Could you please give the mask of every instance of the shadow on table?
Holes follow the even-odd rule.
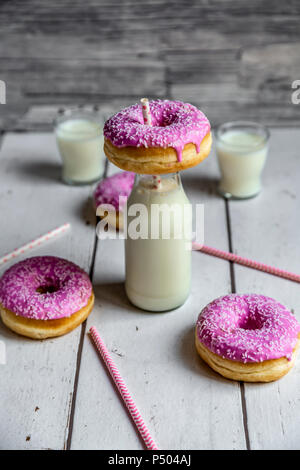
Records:
[[[195,345],[195,330],[194,325],[185,331],[182,336],[181,341],[181,348],[180,355],[185,365],[193,372],[201,375],[218,382],[230,381],[224,378],[212,370],[200,357],[197,352]]]
[[[86,225],[91,225],[95,228],[97,224],[96,209],[95,209],[92,197],[88,197],[87,199],[83,199],[78,206],[75,213],[76,217],[78,217],[82,220],[83,220]]]
[[[0,340],[2,340],[5,342],[6,338],[8,340],[12,340],[16,342],[20,342],[21,339],[23,342],[27,342],[29,343],[36,340],[29,338],[25,336],[20,335],[15,332],[11,330],[0,320]]]
[[[95,303],[99,302],[100,304],[107,303],[111,305],[123,309],[128,310],[139,311],[128,301],[125,291],[124,282],[115,282],[113,283],[108,283],[98,284],[94,285]]]
[[[209,196],[213,196],[218,195],[217,188],[219,179],[215,178],[208,175],[204,175],[200,176],[196,174],[195,175],[191,174],[187,174],[182,177],[183,186],[187,189],[187,194],[192,193],[195,195],[196,192],[199,192],[199,194],[205,193]]]
[[[61,164],[54,162],[44,162],[18,162],[14,170],[17,173],[22,175],[22,177],[28,177],[32,183],[32,179],[37,179],[43,182],[58,182],[62,183],[61,174]]]
[[[125,290],[124,281],[112,283],[94,285],[95,303],[99,303],[99,305],[107,304],[113,307],[116,307],[132,314],[142,315],[161,315],[168,314],[170,311],[162,312],[158,312],[154,313],[150,311],[140,309],[131,304],[127,297]]]
[[[139,309],[129,302],[125,290],[124,281],[121,282],[118,282],[106,284],[102,284],[94,285],[95,300],[96,304],[98,301],[100,305],[107,304],[112,307],[112,312],[114,311],[114,307],[126,311],[126,313],[139,314],[144,313],[149,314],[151,313]]]
[[[184,366],[194,373],[199,374],[217,382],[225,382],[229,381],[215,372],[201,359],[196,350],[195,343],[195,329],[193,325],[181,333],[178,339],[178,349],[176,354],[179,360],[183,362]],[[127,313],[139,316],[142,314],[152,316],[154,312],[145,311],[137,308],[129,302],[125,292],[124,281],[120,282],[94,285],[95,300],[95,304],[102,307],[105,306],[110,306],[110,310],[109,314],[113,315],[114,311],[118,311],[123,310]],[[169,312],[155,313],[155,315],[169,314]]]

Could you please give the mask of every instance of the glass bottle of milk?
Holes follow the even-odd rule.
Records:
[[[135,305],[145,310],[156,312],[171,310],[183,304],[189,295],[191,276],[191,247],[192,225],[192,212],[191,205],[183,189],[179,174],[170,174],[161,176],[137,175],[133,189],[127,203],[127,221],[125,243],[125,253],[126,275],[125,287],[128,298]]]

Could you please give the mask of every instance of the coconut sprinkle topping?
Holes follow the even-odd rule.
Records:
[[[198,154],[200,151],[200,145],[203,139],[210,131],[210,123],[204,114],[194,106],[188,103],[184,103],[179,101],[161,100],[155,100],[149,102],[152,121],[152,126],[144,124],[141,104],[136,104],[122,110],[106,121],[104,128],[104,136],[114,145],[119,148],[130,146],[147,148],[156,147],[166,148],[170,147],[174,148],[177,153],[178,162],[182,160],[182,151],[185,145],[189,143],[194,143]]]
[[[117,211],[123,210],[123,207],[120,207],[120,196],[123,196],[123,201],[125,204],[125,199],[130,195],[134,182],[135,174],[132,172],[125,172],[125,171],[103,179],[98,184],[94,193],[94,198],[96,206],[97,207],[103,204],[110,204],[114,206]]]
[[[272,298],[261,295],[253,294],[240,295],[236,294],[230,294],[214,300],[204,308],[200,314],[196,325],[198,338],[202,344],[215,354],[227,359],[244,363],[257,362],[285,357],[291,361],[293,350],[297,342],[300,325],[296,319],[288,309]]]
[[[5,272],[0,280],[0,303],[15,314],[21,316],[31,319],[42,320],[46,320],[57,319],[70,316],[87,305],[89,299],[92,293],[92,284],[87,274],[78,266],[71,262],[61,258],[50,256],[40,256],[26,259],[12,266]]]

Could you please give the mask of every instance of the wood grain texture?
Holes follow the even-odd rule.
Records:
[[[7,81],[7,105],[1,105],[0,126],[6,129],[21,129],[23,121],[19,119],[30,106],[69,105],[90,103],[102,105],[115,101],[115,110],[146,95],[150,98],[173,98],[186,100],[204,108],[214,125],[227,120],[246,119],[258,120],[270,125],[299,125],[299,106],[291,104],[291,83],[300,77],[299,49],[300,41],[299,19],[300,15],[299,1],[291,0],[282,4],[275,0],[262,1],[232,0],[215,1],[193,0],[117,0],[57,1],[47,2],[12,0],[0,3],[0,47],[1,79]],[[49,128],[49,124],[44,123],[44,128]]]
[[[230,201],[230,215],[232,228],[234,253],[272,265],[299,274],[300,253],[299,249],[300,229],[299,221],[300,199],[299,183],[300,175],[299,154],[300,136],[297,130],[272,131],[269,156],[265,170],[263,190],[259,197],[246,201]],[[245,391],[250,443],[252,449],[299,449],[300,435],[299,427],[300,411],[299,403],[300,399],[299,384],[300,370],[299,356],[294,369],[284,378],[277,382],[264,385],[245,385]],[[242,293],[251,292],[261,293],[273,297],[291,309],[300,321],[300,307],[299,284],[237,265],[234,267],[237,291]]]
[[[293,370],[281,381],[270,384],[246,384],[240,389],[238,384],[221,378],[202,363],[194,348],[194,323],[201,308],[212,299],[232,289],[228,262],[197,252],[193,253],[193,280],[191,297],[183,307],[167,314],[148,314],[130,306],[124,292],[123,240],[98,242],[94,271],[96,305],[87,326],[96,325],[119,367],[148,425],[162,449],[244,449],[248,438],[251,449],[299,449],[299,359]],[[0,335],[7,348],[7,365],[1,365],[1,400],[0,445],[1,449],[63,449],[69,444],[72,449],[118,449],[143,448],[141,443],[88,336],[80,335],[80,328],[65,337],[39,342],[19,337],[0,325]],[[72,232],[36,250],[31,254],[52,254],[69,258],[88,271],[94,258],[94,210],[90,199],[91,189],[65,186],[59,182],[60,167],[53,135],[48,133],[13,133],[5,136],[1,150],[0,211],[2,223],[0,237],[3,253],[68,220],[72,223]],[[233,248],[235,252],[295,272],[299,272],[299,132],[295,130],[278,130],[272,129],[270,153],[264,175],[264,189],[259,197],[246,201],[232,201],[229,205]],[[228,239],[224,201],[215,194],[218,172],[216,159],[213,151],[211,156],[198,167],[183,173],[183,184],[192,202],[205,202],[205,243],[228,250]],[[235,284],[239,292],[257,292],[275,297],[292,309],[299,320],[299,289],[298,284],[239,266],[234,266]],[[75,376],[79,379],[75,403],[73,399]],[[77,359],[78,350],[81,363],[79,370]],[[118,171],[111,166],[109,172]]]
[[[94,242],[94,215],[90,213],[87,203],[90,196],[90,187],[75,188],[64,185],[60,180],[60,162],[53,134],[9,134],[4,137],[0,155],[1,176],[0,195],[1,230],[0,237],[1,253],[4,254],[67,221],[71,222],[72,228],[67,234],[27,253],[22,257],[48,254],[60,256],[72,260],[89,272],[92,257]],[[20,337],[9,330],[0,323],[0,339],[5,342],[7,353],[7,364],[1,366],[1,377],[0,398],[1,402],[0,441],[0,449],[63,449],[66,445],[73,391],[77,352],[80,336],[80,327],[66,336],[51,340],[37,341]],[[1,267],[0,276],[9,265]]]

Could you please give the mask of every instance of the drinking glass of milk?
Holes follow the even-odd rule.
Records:
[[[62,160],[62,176],[64,181],[68,184],[79,185],[90,184],[100,179],[104,170],[103,137],[103,127],[101,118],[97,112],[80,109],[70,109],[63,112],[55,121],[55,131],[57,143]]]
[[[162,176],[136,175],[135,183],[127,204],[127,235],[125,239],[125,259],[126,271],[125,290],[130,301],[138,307],[148,311],[159,312],[170,310],[180,306],[184,303],[189,294],[191,278],[191,251],[192,217],[191,205],[183,189],[179,174],[168,174]],[[134,216],[137,210],[142,215],[138,229],[140,234],[130,233],[131,222],[136,220]],[[133,227],[137,226],[135,221]]]
[[[267,155],[268,149],[269,131],[265,126],[247,121],[239,121],[235,122],[229,122],[222,125],[217,129],[216,138],[216,142],[217,153],[221,175],[221,180],[219,186],[219,191],[224,197],[229,198],[244,199],[256,196],[261,191],[261,177]]]

